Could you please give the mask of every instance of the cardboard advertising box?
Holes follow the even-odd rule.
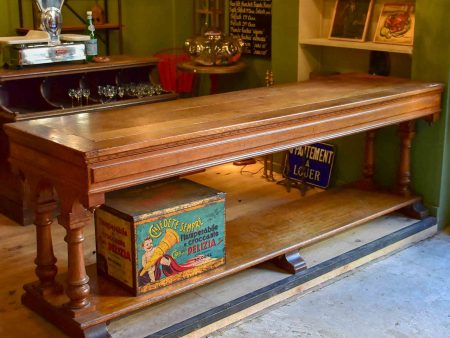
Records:
[[[177,179],[127,189],[107,194],[105,204],[95,211],[95,219],[97,255],[97,267],[99,274],[116,281],[136,295],[150,291],[196,275],[224,264],[225,260],[225,193],[210,188],[185,179]]]

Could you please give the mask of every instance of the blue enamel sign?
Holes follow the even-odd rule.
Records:
[[[322,143],[317,143],[290,149],[286,158],[284,176],[290,179],[303,182],[315,186],[322,188],[326,188],[329,186],[332,167],[335,155],[335,150],[333,145]]]

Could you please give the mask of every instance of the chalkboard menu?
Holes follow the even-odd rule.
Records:
[[[245,53],[257,56],[267,57],[271,57],[271,22],[272,0],[259,0],[247,1],[229,0],[229,14],[230,22],[229,22],[230,36],[242,38],[245,43]]]

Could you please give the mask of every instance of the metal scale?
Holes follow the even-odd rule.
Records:
[[[12,37],[0,38],[4,55],[4,61],[10,66],[25,66],[62,62],[79,61],[86,60],[85,47],[84,41],[89,39],[88,36],[72,34],[61,36],[62,18],[61,10],[65,0],[34,0],[41,14],[41,25],[42,31],[29,31],[27,35],[19,37]]]

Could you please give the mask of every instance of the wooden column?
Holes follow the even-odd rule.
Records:
[[[366,132],[365,147],[365,157],[363,173],[363,180],[366,187],[374,187],[374,152],[375,154],[374,148],[374,144],[375,140],[376,130],[370,130]]]
[[[274,182],[276,181],[273,175],[273,171],[274,167],[273,162],[274,162],[274,158],[273,154],[269,154],[264,156],[264,169],[262,177],[266,179],[266,180],[270,182]]]
[[[410,189],[411,177],[410,168],[411,164],[411,153],[412,141],[416,133],[415,126],[415,120],[404,122],[399,125],[398,133],[401,139],[400,160],[396,185],[395,189],[395,193],[403,196],[408,197],[413,195]],[[429,211],[421,202],[416,202],[402,209],[402,212],[406,215],[413,218],[423,219],[429,215]]]
[[[53,187],[47,184],[42,183],[29,176],[28,180],[30,189],[30,193],[35,210],[36,240],[36,257],[35,261],[36,267],[35,272],[40,283],[36,284],[39,293],[44,294],[61,291],[61,287],[54,281],[57,274],[56,257],[54,256],[51,231],[51,226],[56,206],[56,202],[54,198]]]
[[[412,141],[415,135],[415,121],[410,121],[404,122],[399,125],[398,133],[400,137],[401,141],[400,156],[400,160],[396,185],[395,192],[401,195],[406,196],[411,196],[410,186],[411,180],[410,166],[411,158],[411,151]]]
[[[87,310],[91,311],[95,308],[91,306],[89,298],[90,294],[89,278],[86,272],[83,248],[84,236],[83,232],[85,226],[91,221],[91,214],[79,201],[76,197],[66,192],[60,194],[60,207],[61,211],[58,220],[61,225],[65,227],[67,234],[64,240],[67,242],[68,262],[68,273],[66,293],[70,300],[67,307],[75,317],[80,314],[85,314]]]

